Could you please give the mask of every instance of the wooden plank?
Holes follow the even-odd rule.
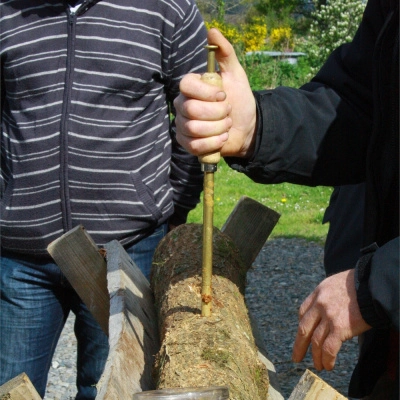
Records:
[[[156,388],[152,379],[152,369],[154,361],[154,355],[159,351],[159,337],[153,295],[148,281],[117,240],[105,245],[107,264],[107,270],[108,290],[110,294],[110,328],[109,333],[110,353],[103,374],[98,385],[99,391],[96,400],[130,399],[135,392],[150,390]]]
[[[0,386],[0,400],[41,400],[41,396],[37,392],[26,373],[22,373],[17,376],[9,381]]]
[[[311,371],[307,369],[294,389],[289,398],[289,400],[346,400],[347,398],[343,396],[324,381]]]
[[[80,225],[66,233],[56,240],[49,244],[47,250],[82,300],[100,325],[104,332],[108,335],[108,326],[110,305],[109,294],[107,288],[107,268],[106,263],[98,247],[82,225]]]
[[[249,266],[253,263],[279,219],[281,214],[246,196],[242,196],[222,228],[221,231],[230,237],[238,248],[244,262]]]
[[[252,331],[254,338],[258,351],[258,357],[260,361],[264,364],[268,371],[269,382],[268,395],[266,400],[284,400],[281,390],[277,375],[276,370],[273,364],[269,359],[267,353],[266,346],[258,326],[257,321],[249,309],[248,313],[250,320]]]

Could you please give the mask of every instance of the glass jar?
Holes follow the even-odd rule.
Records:
[[[133,395],[133,400],[195,400],[229,400],[229,388],[222,386],[212,386],[210,387],[188,388],[177,388],[163,389],[141,392],[137,393]]]

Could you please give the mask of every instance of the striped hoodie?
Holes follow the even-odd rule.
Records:
[[[1,247],[9,251],[41,256],[47,255],[47,244],[79,224],[83,225],[99,246],[117,238],[124,246],[136,242],[168,219],[175,224],[184,222],[188,213],[198,203],[202,185],[202,174],[197,159],[182,150],[174,139],[173,112],[172,102],[178,93],[180,80],[186,72],[204,72],[206,35],[204,24],[193,0],[85,0],[76,12],[71,12],[66,1],[54,0],[1,0],[1,121],[2,125],[0,190],[1,198]]]

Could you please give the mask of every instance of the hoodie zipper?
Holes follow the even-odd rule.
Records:
[[[68,126],[71,101],[71,97],[73,78],[74,66],[75,46],[76,24],[76,13],[71,11],[68,6],[67,12],[68,14],[67,51],[67,59],[65,79],[65,89],[63,101],[63,105],[60,136],[60,171],[61,193],[61,202],[64,228],[65,232],[69,231],[72,227],[72,222],[70,202],[68,167]]]

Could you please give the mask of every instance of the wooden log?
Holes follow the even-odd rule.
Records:
[[[106,272],[107,266],[101,251],[87,232],[83,226],[79,225],[49,244],[47,250],[66,277],[71,285],[90,311],[105,333],[108,335],[108,325],[110,304],[106,278]]]
[[[0,400],[41,400],[41,396],[37,392],[26,373],[22,373],[17,376],[9,381],[0,386]]]
[[[106,365],[98,386],[98,393],[96,400],[130,399],[135,392],[154,389],[155,385],[152,376],[152,371],[155,355],[159,349],[159,341],[153,295],[148,281],[117,240],[105,245],[107,265],[108,290],[110,294],[110,311],[109,336],[110,350]]]
[[[347,398],[343,396],[315,374],[307,369],[294,389],[289,398],[289,400],[346,400]]]
[[[269,382],[267,368],[259,359],[246,306],[244,300],[244,292],[247,267],[241,259],[239,252],[230,238],[215,227],[213,235],[213,308],[211,317],[201,317],[200,312],[202,233],[202,225],[189,224],[178,227],[167,235],[160,243],[154,256],[151,282],[154,294],[160,332],[161,348],[156,357],[156,362],[154,371],[157,388],[213,386],[228,386],[230,390],[230,399],[242,399],[255,400],[267,398]]]

